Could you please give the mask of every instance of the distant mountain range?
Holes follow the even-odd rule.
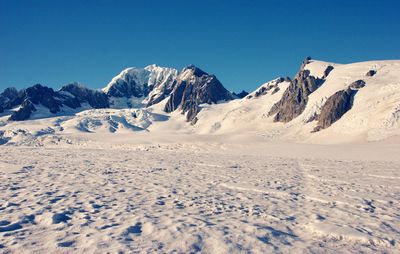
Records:
[[[165,112],[171,112],[180,108],[187,116],[187,121],[193,121],[200,109],[199,105],[203,103],[213,104],[222,101],[228,101],[234,99],[234,95],[227,91],[214,75],[210,75],[198,68],[192,65],[185,68],[179,72],[175,69],[151,65],[144,68],[128,68],[112,79],[108,85],[100,91],[88,88],[78,83],[67,84],[57,91],[39,84],[19,91],[14,88],[7,88],[0,95],[0,112],[7,110],[13,110],[8,120],[21,121],[30,119],[33,113],[37,111],[37,107],[46,107],[51,115],[66,111],[70,112],[72,108],[76,110],[91,108],[95,109],[104,108],[139,108],[148,107],[169,98],[165,108]]]
[[[293,78],[281,77],[266,83],[251,93],[244,91],[236,94],[227,90],[217,78],[192,65],[180,70],[152,65],[142,68],[127,68],[115,77],[101,90],[94,90],[77,83],[67,84],[57,91],[39,84],[19,91],[14,88],[7,88],[0,95],[0,120],[4,126],[11,122],[62,116],[64,115],[73,116],[83,111],[93,109],[134,109],[147,110],[146,116],[154,111],[169,117],[172,112],[180,112],[191,125],[196,127],[199,132],[210,133],[227,132],[243,129],[272,130],[276,127],[265,128],[261,126],[279,126],[279,132],[290,128],[291,136],[306,137],[335,125],[334,132],[362,135],[387,135],[382,133],[398,134],[400,127],[400,61],[374,61],[342,65],[338,64],[318,61],[306,58],[301,65],[299,71]]]

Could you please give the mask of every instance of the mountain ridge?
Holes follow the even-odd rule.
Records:
[[[163,125],[165,130],[184,129],[189,132],[212,133],[239,132],[243,130],[266,131],[278,136],[295,138],[301,140],[309,140],[335,132],[353,136],[370,133],[371,139],[384,137],[397,134],[400,128],[400,88],[400,73],[398,69],[400,61],[373,61],[345,64],[330,63],[306,58],[294,78],[279,77],[262,85],[251,93],[244,92],[239,96],[228,91],[215,76],[209,74],[195,66],[189,66],[181,70],[150,65],[143,68],[127,68],[108,83],[117,86],[123,83],[118,81],[125,77],[125,81],[132,81],[131,85],[140,85],[143,93],[148,87],[148,92],[134,95],[128,91],[116,97],[105,93],[111,90],[94,90],[77,83],[69,84],[56,91],[42,87],[41,93],[49,95],[49,99],[30,93],[26,96],[26,90],[6,89],[0,96],[0,120],[3,126],[12,125],[8,120],[23,120],[62,116],[64,111],[70,116],[88,109],[111,109],[114,111],[102,111],[106,115],[119,109],[140,109],[145,119],[155,113],[163,117],[152,117],[151,121],[144,125],[148,131],[158,131]],[[132,122],[138,111],[132,110],[122,114],[124,121]],[[101,124],[113,124],[112,129],[118,132],[118,124],[127,127],[126,123],[112,120]],[[175,128],[174,125],[179,119],[190,124],[179,123]],[[86,120],[96,125],[96,121],[91,121],[89,113]],[[141,77],[139,72],[146,72]],[[130,72],[133,77],[126,77]]]

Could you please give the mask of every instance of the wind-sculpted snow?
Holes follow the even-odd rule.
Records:
[[[77,114],[77,116],[60,124],[63,128],[68,130],[74,127],[80,131],[87,132],[109,132],[113,133],[118,132],[145,131],[153,122],[160,121],[164,121],[169,120],[167,116],[152,113],[144,109],[127,109],[121,110],[105,109],[103,110],[88,110]]]
[[[364,147],[355,150],[350,147],[322,147],[254,144],[242,142],[230,145],[215,138],[188,142],[141,144],[128,144],[112,145],[105,143],[88,143],[84,150],[80,145],[60,146],[50,148],[0,147],[0,213],[0,252],[11,253],[267,253],[398,253],[400,240],[399,213],[400,190],[398,183],[400,179],[399,160],[384,159],[388,150]],[[374,155],[366,157],[354,152]],[[310,153],[300,155],[298,151]]]

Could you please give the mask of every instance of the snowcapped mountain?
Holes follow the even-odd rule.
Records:
[[[29,119],[40,119],[43,129],[51,128],[63,132],[74,130],[89,132],[107,132],[118,133],[122,131],[143,130],[151,132],[178,132],[221,135],[237,133],[251,133],[273,139],[288,139],[303,142],[347,142],[363,140],[379,140],[400,134],[400,61],[375,61],[346,64],[338,64],[314,60],[307,58],[293,78],[278,78],[264,84],[250,94],[243,92],[238,95],[230,93],[215,77],[194,66],[188,66],[179,72],[175,69],[151,65],[144,68],[128,68],[115,77],[102,91],[93,90],[76,83],[66,85],[58,91],[39,85],[18,91],[12,88],[6,89],[0,96],[0,119],[0,132],[20,125],[14,122]],[[21,132],[13,131],[6,133],[30,133],[28,129]]]
[[[155,66],[157,65],[150,65],[144,68],[128,68],[124,70],[118,75],[112,79],[108,85],[103,90],[110,98],[112,107],[117,108],[135,107],[136,108],[157,103],[163,99],[172,91],[172,85],[178,73],[177,69]]]
[[[200,105],[205,103],[210,104],[215,104],[222,101],[228,101],[234,98],[232,94],[227,90],[223,86],[215,76],[206,73],[197,67],[191,65],[183,70],[177,78],[177,81],[173,91],[165,106],[165,112],[171,112],[181,108],[182,113],[186,115],[186,119],[194,124],[197,120],[196,115],[201,109]]]
[[[281,138],[304,142],[347,142],[365,140],[380,140],[392,136],[400,134],[400,61],[375,61],[346,64],[337,64],[306,59],[293,79],[285,78],[278,78],[263,85],[254,92],[242,99],[204,109],[198,116],[198,120],[195,127],[197,132],[204,133],[239,133],[245,131],[260,133],[271,138]]]

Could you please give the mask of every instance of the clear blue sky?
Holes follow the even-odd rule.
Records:
[[[262,83],[279,76],[292,76],[298,69],[304,57],[344,63],[368,60],[389,59],[400,59],[400,0],[332,0],[328,1],[314,0],[305,1],[295,0],[262,0],[258,1],[244,0],[186,0],[178,1],[154,0],[150,1],[94,0],[0,0],[0,89],[8,86],[25,87],[38,83],[57,88],[71,81],[78,81],[92,88],[101,88],[123,69],[130,66],[142,67],[153,63],[180,69],[190,64],[195,64],[207,72],[215,74],[228,89],[237,91],[241,89],[252,90]]]

